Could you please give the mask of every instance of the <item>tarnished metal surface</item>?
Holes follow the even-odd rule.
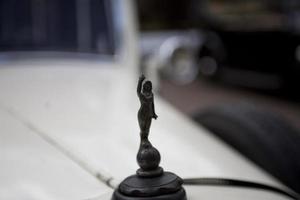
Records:
[[[151,124],[152,118],[157,119],[157,116],[155,112],[154,99],[152,91],[152,85],[151,81],[145,81],[145,77],[143,74],[139,79],[137,89],[137,94],[139,98],[141,104],[140,108],[138,112],[138,120],[140,128],[140,145],[137,156],[137,161],[140,167],[140,169],[136,172],[140,176],[145,176],[150,177],[160,175],[164,172],[160,166],[159,168],[160,159],[161,159],[159,151],[154,147],[153,147],[148,138],[149,133]]]

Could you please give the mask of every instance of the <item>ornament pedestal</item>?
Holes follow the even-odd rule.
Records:
[[[113,195],[112,200],[153,200],[186,200],[186,195],[185,191],[182,187],[182,179],[176,175],[170,172],[165,172],[161,175],[156,177],[147,178],[143,177],[139,177],[138,175],[134,175],[130,176],[123,181]]]
[[[141,106],[138,112],[138,118],[140,129],[140,133],[141,141],[137,156],[137,162],[140,167],[137,171],[136,174],[128,177],[123,181],[115,191],[112,197],[112,200],[186,200],[186,192],[182,186],[183,182],[182,179],[173,173],[164,171],[159,165],[161,157],[159,151],[154,147],[152,145],[148,139],[152,118],[157,119],[154,109],[154,102],[152,90],[152,85],[151,81],[144,81],[145,77],[142,75],[139,80],[137,88],[137,92],[141,103]]]

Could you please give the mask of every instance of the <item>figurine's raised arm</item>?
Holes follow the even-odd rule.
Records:
[[[139,78],[137,89],[137,95],[140,97],[141,96],[142,84],[145,79],[145,76],[143,75],[142,74]]]

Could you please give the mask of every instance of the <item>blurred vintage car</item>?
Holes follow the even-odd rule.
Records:
[[[296,96],[299,96],[295,91],[299,85],[300,61],[299,45],[300,43],[299,31],[300,7],[299,1],[292,0],[282,1],[260,0],[245,1],[237,0],[224,1],[214,0],[189,0],[182,8],[181,14],[176,15],[170,11],[168,20],[183,27],[183,22],[188,28],[199,29],[198,34],[193,36],[182,29],[175,32],[165,31],[160,31],[162,36],[160,36],[157,30],[155,34],[157,38],[164,36],[168,33],[172,33],[165,40],[160,42],[161,48],[153,48],[153,54],[163,54],[157,57],[159,62],[160,73],[166,78],[180,84],[189,82],[195,79],[200,74],[201,78],[206,77],[221,81],[224,83],[240,86]],[[191,49],[186,53],[177,53],[177,50],[172,54],[175,60],[172,71],[169,68],[170,59],[164,55],[164,46],[169,43],[172,37],[177,37],[181,33],[180,46],[173,47],[174,49]],[[147,24],[149,20],[153,24],[150,15],[144,19],[143,23]],[[177,28],[172,26],[167,28],[172,29]],[[168,12],[161,9],[160,12]],[[148,37],[142,37],[143,41]],[[166,60],[160,61],[162,57]],[[159,24],[158,19],[155,23]],[[148,61],[145,63],[154,63]]]
[[[160,79],[163,78],[168,79],[177,84],[186,84],[196,79],[199,74],[199,68],[197,58],[199,50],[202,46],[204,42],[203,38],[203,34],[199,31],[193,30],[176,30],[174,31],[152,31],[142,32],[140,36],[141,64],[142,72],[146,74],[154,80],[155,80],[156,86],[158,87]]]
[[[138,108],[136,93],[136,84],[139,74],[136,23],[133,1],[119,0],[88,0],[84,1],[40,0],[0,0],[0,7],[0,119],[0,199],[11,200],[29,199],[48,200],[82,199],[105,200],[110,199],[113,191],[122,179],[135,172],[137,166],[135,160],[138,147],[139,137],[136,115]],[[153,123],[151,139],[162,154],[162,166],[167,170],[175,172],[183,178],[216,177],[245,180],[275,186],[279,188],[287,188],[281,182],[214,136],[207,130],[198,126],[177,111],[157,95],[155,96],[156,109],[159,119]],[[204,199],[288,199],[285,195],[263,189],[185,185],[189,200]]]
[[[300,66],[299,47],[300,42],[299,29],[299,11],[300,5],[298,1],[289,0],[285,1],[264,1],[256,0],[244,2],[245,1],[229,1],[223,2],[214,0],[212,1],[205,1],[198,10],[203,15],[198,15],[198,19],[207,32],[205,43],[199,53],[199,66],[202,68],[201,73],[206,76],[213,76],[225,82],[246,87],[273,91],[278,90],[287,93],[293,93],[299,83],[298,78]]]

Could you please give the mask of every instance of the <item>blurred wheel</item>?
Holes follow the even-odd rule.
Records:
[[[239,105],[223,105],[198,113],[194,116],[194,120],[199,123],[250,159],[267,171],[276,177],[288,186],[300,193],[300,134],[298,130],[290,125],[286,120],[274,114],[249,104],[241,104]]]

